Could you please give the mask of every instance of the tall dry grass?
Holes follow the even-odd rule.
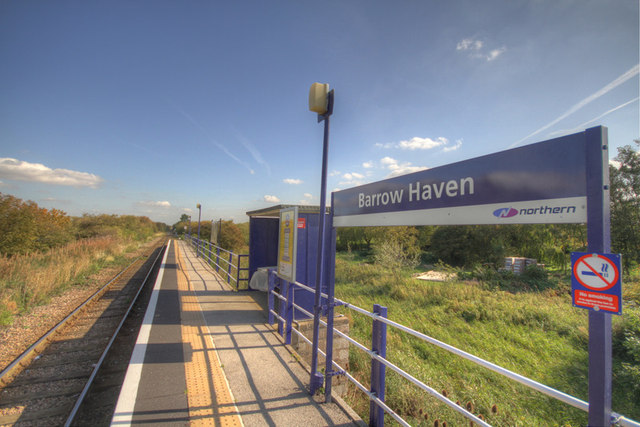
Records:
[[[81,282],[83,278],[107,263],[114,261],[115,257],[124,252],[127,243],[121,239],[113,236],[107,236],[76,241],[68,244],[45,252],[39,252],[9,257],[0,255],[0,325],[10,323],[13,315],[23,312],[34,306],[45,302],[53,295],[71,285]]]

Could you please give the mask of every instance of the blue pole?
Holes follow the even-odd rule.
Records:
[[[372,359],[371,370],[371,392],[375,394],[381,401],[385,402],[385,372],[386,366],[375,359]],[[386,323],[374,319],[372,330],[372,350],[382,357],[386,357],[386,341],[387,327]],[[374,402],[370,402],[370,419],[369,426],[382,427],[384,424],[384,410]],[[380,317],[387,318],[387,307],[382,306],[375,304],[373,309],[373,313],[379,315]]]
[[[311,371],[310,388],[310,394],[315,394],[316,390],[322,386],[323,380],[323,376],[318,373],[319,322],[321,311],[321,297],[322,285],[324,278],[323,264],[324,264],[324,235],[326,200],[326,189],[327,173],[329,138],[329,131],[330,117],[333,111],[334,90],[331,90],[328,95],[328,112],[322,116],[318,116],[319,121],[324,120],[323,156],[322,163],[322,169],[320,201],[317,261],[316,265],[315,286],[314,315]]]
[[[332,383],[332,379],[334,374],[333,365],[333,340],[334,336],[333,332],[334,318],[334,301],[335,279],[335,258],[336,236],[336,230],[333,226],[333,208],[332,208],[329,219],[330,244],[327,248],[327,252],[326,256],[329,263],[328,267],[327,310],[326,356],[325,361],[325,403],[331,403]],[[332,200],[331,206],[333,207],[333,193],[331,194]]]
[[[285,344],[290,345],[292,340],[292,335],[294,307],[293,306],[294,303],[293,298],[294,290],[294,286],[291,282],[287,282],[286,291],[286,303],[285,318],[286,322],[285,333]]]
[[[585,130],[586,146],[587,193],[587,229],[588,251],[594,253],[609,253],[611,249],[610,234],[610,225],[608,133],[607,128],[600,126]],[[589,310],[589,392],[589,407],[588,426],[607,426],[611,424],[612,366],[612,338],[611,313],[599,312]]]
[[[275,322],[273,313],[274,307],[274,297],[273,292],[275,288],[275,283],[276,277],[275,270],[269,268],[268,273],[268,311],[269,309],[268,316],[268,321],[271,326]]]
[[[197,232],[198,238],[198,246],[196,251],[196,255],[198,258],[198,254],[200,247],[200,232],[201,214],[201,205],[197,203],[197,207],[199,211],[198,224],[198,228]]]
[[[285,321],[280,319],[286,319],[286,314],[287,306],[286,302],[281,299],[278,299],[279,308],[278,312],[280,317],[278,320],[278,332],[283,338],[285,335]],[[285,280],[280,280],[280,296],[284,296],[287,294],[287,290],[289,285],[289,282]]]

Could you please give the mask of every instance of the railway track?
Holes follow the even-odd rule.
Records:
[[[108,425],[144,312],[152,286],[147,284],[152,283],[166,245],[162,243],[151,248],[149,252],[134,261],[32,346],[0,373],[0,426],[9,425],[29,426],[34,425]]]

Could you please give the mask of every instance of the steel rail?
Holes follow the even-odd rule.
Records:
[[[95,365],[90,376],[78,398],[64,425],[65,427],[69,427],[74,420],[80,407],[82,404],[103,362],[111,348],[111,347],[134,306],[147,281],[153,272],[157,263],[161,256],[167,248],[167,244],[165,243],[159,252],[141,284],[113,334],[98,361]]]
[[[6,368],[0,372],[0,386],[8,384],[13,373],[25,364],[30,363],[35,357],[39,353],[44,349],[52,337],[64,326],[82,312],[87,306],[96,301],[107,291],[110,286],[142,257],[138,257],[108,282],[90,296],[80,305],[53,327],[44,335],[28,348],[10,364]]]

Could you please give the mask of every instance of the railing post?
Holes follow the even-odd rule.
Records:
[[[371,371],[371,392],[375,394],[381,401],[385,401],[385,365],[372,358]],[[374,318],[372,330],[372,350],[382,357],[386,357],[386,336],[387,324],[375,319]],[[384,424],[384,410],[372,401],[370,404],[370,420],[369,425],[375,427],[382,427]],[[387,318],[387,307],[382,306],[375,304],[373,309],[373,313],[379,315],[380,317]]]
[[[279,300],[279,308],[278,312],[279,312],[280,319],[278,319],[278,333],[284,338],[284,322],[282,319],[286,319],[287,304],[280,299]],[[281,279],[280,282],[280,295],[282,296],[286,295],[286,291],[289,287],[289,282],[285,280]]]
[[[326,248],[327,253],[324,259],[328,262],[327,271],[327,311],[327,320],[325,370],[325,403],[331,403],[332,399],[332,379],[335,374],[333,364],[334,315],[334,308],[335,300],[334,296],[335,284],[335,258],[336,236],[336,230],[333,226],[333,211],[332,209],[329,220],[329,238],[331,243]],[[333,205],[333,192],[332,194],[332,207]]]
[[[241,253],[240,255],[239,253],[237,259],[236,278],[236,289],[239,290],[239,283],[240,269],[242,257]]]
[[[275,270],[269,268],[268,273],[268,321],[271,326],[274,322],[274,317],[273,313],[274,309],[274,297],[273,293],[275,288],[275,280],[276,276],[275,274]]]
[[[285,317],[286,321],[285,338],[285,344],[291,344],[292,336],[292,330],[294,314],[294,306],[293,308],[294,300],[294,286],[291,282],[287,282],[286,291],[286,304]]]
[[[231,272],[232,263],[233,257],[233,253],[231,252],[229,252],[229,257],[227,273],[227,283],[230,284]]]
[[[219,268],[220,248],[219,246],[216,246],[217,251],[216,266],[216,272],[219,272]]]

